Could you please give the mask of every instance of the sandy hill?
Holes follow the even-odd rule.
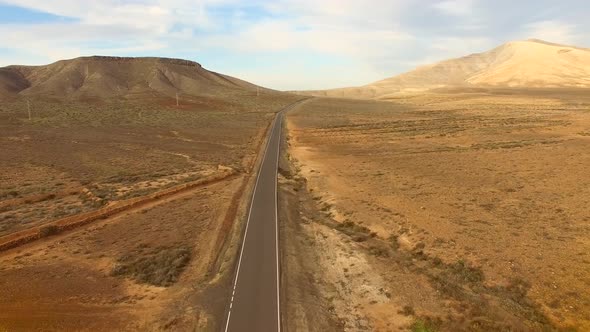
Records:
[[[162,58],[132,58],[93,56],[60,61],[44,66],[11,66],[0,68],[0,97],[31,96],[37,96],[64,99],[102,98],[140,96],[147,94],[162,94],[170,96],[174,96],[177,92],[190,95],[216,95],[228,93],[237,90],[256,90],[257,86],[235,78],[206,70],[198,63],[185,60]]]
[[[590,49],[555,44],[537,40],[510,42],[486,52],[474,54],[421,67],[403,74],[360,87],[305,92],[303,93],[322,96],[361,98],[386,98],[390,95],[451,87],[515,87],[538,88],[573,87],[582,88],[590,88]]]

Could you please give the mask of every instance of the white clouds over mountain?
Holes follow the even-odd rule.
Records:
[[[459,0],[427,1],[393,0],[388,1],[312,0],[239,1],[235,0],[124,0],[78,1],[0,0],[0,9],[18,7],[54,15],[53,19],[41,22],[0,22],[0,33],[3,37],[4,51],[0,58],[0,65],[15,63],[39,64],[82,55],[101,54],[132,56],[151,55],[190,58],[216,70],[254,80],[258,83],[284,89],[325,88],[346,85],[358,85],[410,69],[417,64],[483,50],[508,40],[534,37],[560,43],[576,43],[586,47],[590,41],[584,32],[590,28],[583,14],[589,8],[585,2],[573,1],[567,6],[558,6],[549,0],[512,2],[507,1]]]

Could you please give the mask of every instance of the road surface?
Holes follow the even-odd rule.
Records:
[[[304,101],[300,101],[286,107],[276,115],[271,129],[254,189],[234,281],[232,295],[227,313],[225,331],[238,332],[260,331],[266,332],[281,331],[280,309],[279,262],[279,248],[277,206],[277,178],[280,142],[283,114]]]

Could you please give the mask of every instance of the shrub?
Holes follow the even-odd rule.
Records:
[[[434,257],[432,261],[432,262],[434,265],[435,266],[441,266],[443,264],[442,260],[438,257]]]
[[[182,272],[191,259],[191,250],[184,248],[161,248],[149,253],[145,254],[140,257],[132,257],[128,256],[122,257],[116,265],[112,268],[111,274],[115,276],[129,276],[142,283],[146,283],[158,286],[169,286],[175,283]]]
[[[415,314],[415,312],[412,306],[407,305],[406,304],[400,312],[399,310],[399,313],[405,316],[411,316]]]
[[[379,245],[369,246],[369,253],[375,256],[380,257],[389,257],[389,253],[386,247],[384,247]]]
[[[437,330],[434,324],[428,320],[424,321],[426,320],[419,320],[415,321],[411,326],[411,331],[414,332],[436,332]]]
[[[356,242],[365,242],[368,238],[369,237],[365,234],[357,234],[352,236],[352,240]]]
[[[50,236],[59,233],[59,229],[58,226],[54,225],[45,225],[47,226],[42,226],[39,230],[39,235],[41,238]]]
[[[527,294],[531,286],[529,282],[523,279],[519,278],[512,278],[509,283],[509,284],[506,288],[506,292],[507,290],[511,299],[518,303],[525,303],[527,298]]]
[[[336,228],[342,232],[350,236],[357,233],[370,234],[371,232],[367,227],[359,225],[351,221],[347,220],[337,225]]]
[[[398,235],[394,234],[391,234],[389,237],[389,241],[391,246],[394,250],[398,250],[400,246],[398,240]]]
[[[484,280],[484,275],[482,270],[478,268],[470,266],[463,261],[464,260],[460,260],[450,266],[453,272],[458,276],[465,281],[470,282],[480,282]]]

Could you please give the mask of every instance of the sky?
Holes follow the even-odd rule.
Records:
[[[421,65],[491,49],[507,41],[535,38],[557,43],[590,47],[590,0],[403,0],[181,0],[0,0],[0,66],[15,64],[38,65],[81,56],[96,55],[131,56],[157,56],[189,59],[200,63],[207,69],[241,78],[260,85],[281,90],[320,89],[363,85],[407,71]]]

